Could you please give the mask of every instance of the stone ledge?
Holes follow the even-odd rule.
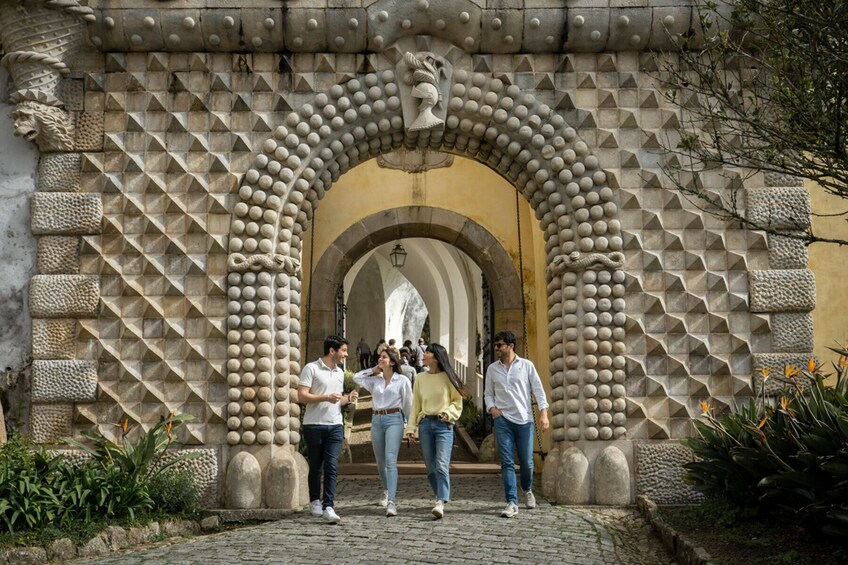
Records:
[[[675,558],[677,563],[683,565],[715,565],[707,551],[682,535],[667,524],[657,515],[657,505],[647,497],[643,495],[638,495],[636,503],[640,513],[651,525],[666,548]]]
[[[77,547],[70,539],[65,538],[57,540],[47,547],[20,547],[0,549],[0,563],[36,565],[56,561],[66,561],[82,557],[89,557],[108,554],[149,543],[180,537],[188,537],[203,533],[219,532],[222,521],[218,516],[209,516],[203,519],[191,520],[169,520],[161,523],[154,521],[142,526],[126,529],[119,526],[109,526],[103,532]]]

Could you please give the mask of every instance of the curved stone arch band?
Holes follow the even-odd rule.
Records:
[[[341,174],[376,155],[401,148],[427,147],[466,156],[493,168],[512,183],[530,203],[544,233],[547,264],[562,254],[619,251],[623,248],[614,194],[596,157],[563,118],[514,85],[460,68],[454,71],[444,130],[405,131],[398,82],[394,69],[360,75],[315,96],[312,102],[291,113],[264,143],[240,185],[230,240],[230,253],[278,253],[299,260],[303,234],[322,195]],[[624,271],[619,268],[556,273],[546,270],[554,441],[623,439],[625,435]],[[300,438],[296,387],[301,365],[301,281],[297,276],[263,271],[229,274],[228,382],[231,388],[227,437],[229,444],[296,444]]]

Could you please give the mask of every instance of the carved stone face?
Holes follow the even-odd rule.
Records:
[[[33,141],[39,136],[40,132],[39,120],[37,119],[34,111],[29,108],[19,106],[12,114],[14,122],[14,135],[22,138],[28,141]]]

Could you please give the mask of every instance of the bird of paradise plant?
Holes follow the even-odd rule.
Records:
[[[842,535],[848,534],[848,403],[848,348],[833,348],[841,357],[834,364],[835,382],[828,385],[820,364],[813,358],[802,369],[788,364],[781,375],[774,377],[786,384],[781,395],[773,402],[769,402],[764,394],[726,413],[714,414],[707,401],[700,403],[705,421],[695,421],[697,436],[682,441],[694,451],[697,459],[685,465],[687,481],[709,496],[719,497],[771,517],[828,533]],[[762,370],[763,384],[769,377],[768,368]]]
[[[187,414],[176,414],[172,412],[167,417],[163,417],[145,433],[141,434],[135,442],[131,438],[135,428],[129,425],[129,419],[125,418],[120,425],[121,432],[119,442],[114,442],[100,433],[87,430],[81,434],[87,441],[81,441],[66,437],[65,442],[88,453],[104,467],[117,467],[124,473],[129,481],[149,481],[153,476],[178,463],[199,456],[195,451],[179,455],[163,463],[161,458],[173,442],[173,429],[194,418]]]

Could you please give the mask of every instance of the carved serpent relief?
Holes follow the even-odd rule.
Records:
[[[624,254],[621,252],[612,252],[608,254],[598,253],[589,253],[583,254],[578,251],[575,251],[567,255],[559,255],[555,257],[548,268],[551,273],[556,276],[568,271],[592,270],[603,269],[618,269],[622,267],[624,263]]]
[[[228,260],[228,269],[233,272],[256,271],[265,270],[275,272],[284,272],[293,276],[300,276],[300,262],[296,259],[280,254],[256,254],[248,256],[238,253],[232,253]]]

